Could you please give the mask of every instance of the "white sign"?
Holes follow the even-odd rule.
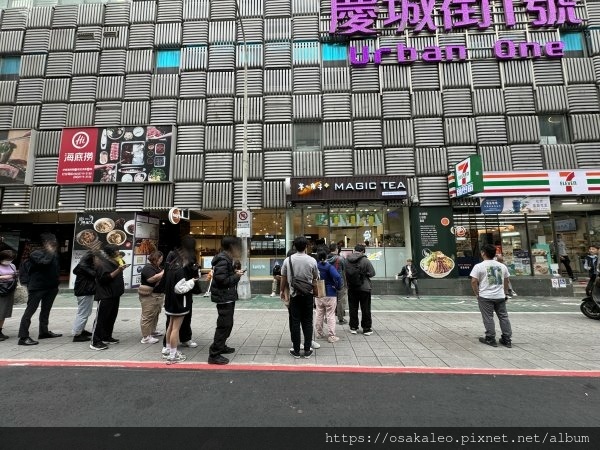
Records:
[[[566,170],[562,171],[549,171],[549,177],[551,190],[553,194],[563,195],[580,194],[585,194],[589,192],[588,184],[588,180],[586,176],[586,172],[581,170]]]
[[[237,223],[237,237],[243,238],[247,238],[251,237],[251,233],[252,215],[249,210],[241,210],[236,213]]]

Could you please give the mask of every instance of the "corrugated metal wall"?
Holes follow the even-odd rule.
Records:
[[[240,0],[240,10],[249,46],[244,49],[241,30],[235,16],[234,0],[138,0],[132,2],[100,3],[3,10],[0,16],[0,57],[21,55],[20,79],[0,80],[0,129],[29,128],[39,129],[35,143],[34,187],[10,186],[2,189],[2,212],[159,209],[176,204],[197,209],[222,209],[239,205],[241,198],[241,152],[243,145],[243,120],[244,60],[248,62],[249,121],[247,145],[250,151],[250,204],[257,208],[285,207],[283,178],[293,176],[329,176],[382,174],[415,176],[411,185],[423,205],[448,204],[445,175],[456,162],[473,153],[483,155],[485,170],[600,168],[600,31],[600,7],[590,0],[577,11],[593,27],[589,31],[589,57],[579,58],[497,61],[490,50],[497,38],[546,42],[559,39],[559,30],[520,25],[507,32],[499,23],[497,29],[460,31],[430,35],[393,35],[391,28],[369,44],[372,48],[403,43],[421,49],[429,45],[467,45],[471,59],[467,62],[400,65],[387,56],[381,66],[349,67],[344,61],[322,63],[320,39],[328,39],[329,0]],[[175,125],[178,129],[172,175],[174,184],[139,186],[54,186],[61,128],[71,126],[142,125],[151,123]],[[571,140],[563,144],[542,145],[539,115],[566,115]],[[304,151],[295,147],[295,123],[317,123],[321,126],[320,151]],[[155,69],[157,50],[181,49],[180,67],[165,74]],[[351,45],[364,46],[365,42],[351,40]]]

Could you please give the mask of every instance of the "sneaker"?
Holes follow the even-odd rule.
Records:
[[[351,328],[350,331],[350,333],[356,335],[358,331],[357,329]]]
[[[166,359],[166,362],[168,365],[177,363],[185,361],[187,359],[185,355],[178,351],[174,356],[169,355]]]
[[[191,340],[184,342],[181,343],[181,345],[185,347],[194,348],[198,347],[198,345],[195,341]]]
[[[508,348],[512,348],[512,343],[510,339],[503,336],[499,339],[499,343],[504,346]]]
[[[373,334],[373,330],[371,329],[367,329],[362,331],[365,336],[369,336]]]
[[[316,337],[316,339],[321,340],[327,338],[322,334],[317,334]]]
[[[479,340],[481,343],[492,346],[493,347],[497,347],[498,345],[495,339],[496,338],[480,337]]]
[[[155,337],[159,336],[163,336],[164,334],[165,333],[161,330],[156,330],[152,332],[151,335]]]
[[[103,343],[108,344],[117,344],[121,341],[118,339],[116,339],[112,337],[111,337],[104,340],[102,341]]]
[[[296,359],[298,359],[302,356],[301,355],[299,352],[294,351],[293,347],[289,352],[291,356],[292,356]]]
[[[108,349],[108,345],[102,342],[100,342],[96,344],[90,344],[90,349],[99,351]]]
[[[149,336],[147,336],[141,339],[141,343],[144,344],[154,344],[158,342],[159,342],[159,340],[151,335]]]
[[[319,343],[313,340],[311,344],[311,349],[318,349],[322,346]]]
[[[341,339],[337,336],[329,336],[327,340],[328,340],[329,343],[334,343],[339,341]]]
[[[83,336],[90,337],[92,336],[92,333],[84,329],[80,334]]]
[[[163,347],[161,352],[162,358],[166,359],[170,355],[170,351],[167,347]]]
[[[275,291],[274,293],[273,291],[270,296],[271,297],[275,297],[276,295]]]
[[[73,336],[73,342],[84,342],[91,341],[91,337],[85,336],[84,336],[82,332],[81,334]]]
[[[1,332],[0,333],[0,341],[3,341],[9,338],[9,336],[5,335]]]
[[[509,290],[509,295],[512,297],[516,297],[518,296],[516,292],[513,290]]]
[[[339,321],[338,319],[338,324],[343,325],[343,324],[347,324],[348,322],[344,319],[340,319]]]
[[[209,356],[208,361],[209,364],[224,365],[228,364],[230,362],[228,358],[224,357],[220,354],[213,357]]]
[[[302,355],[302,358],[307,359],[308,359],[312,356],[313,352],[313,350],[312,349],[307,351],[305,350]]]

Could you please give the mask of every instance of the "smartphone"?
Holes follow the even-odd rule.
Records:
[[[123,267],[126,268],[130,267],[132,265],[130,264],[124,264]]]

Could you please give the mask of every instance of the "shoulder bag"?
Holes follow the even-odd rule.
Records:
[[[289,260],[291,279],[291,285],[294,289],[294,296],[303,295],[301,296],[311,295],[315,294],[316,287],[312,283],[295,277],[294,274],[292,262],[292,257],[290,256]]]

